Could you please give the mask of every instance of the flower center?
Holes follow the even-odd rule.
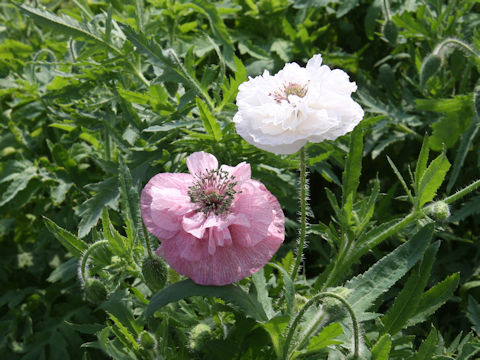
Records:
[[[289,99],[287,98],[291,95],[295,95],[301,98],[303,98],[307,93],[308,89],[306,85],[303,86],[299,84],[295,83],[289,83],[288,85],[284,85],[282,90],[278,91],[276,91],[272,94],[268,94],[272,96],[277,103],[281,103],[282,99],[290,103]]]
[[[212,212],[216,215],[224,215],[228,214],[232,202],[237,191],[234,190],[234,186],[238,183],[234,181],[235,177],[231,175],[226,171],[218,169],[211,169],[197,175],[193,185],[189,187],[188,195],[190,196],[190,201],[200,206],[197,211],[201,211],[207,216]]]

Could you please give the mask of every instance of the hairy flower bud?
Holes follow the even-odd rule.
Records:
[[[212,333],[211,329],[208,325],[201,323],[197,325],[190,331],[189,341],[189,345],[190,349],[194,351],[198,351],[202,349],[205,344],[210,338]]]
[[[156,348],[157,346],[157,341],[154,336],[150,332],[146,331],[142,331],[139,336],[139,341],[142,346],[147,350],[152,350]]]
[[[450,215],[450,212],[448,204],[443,201],[437,201],[430,205],[427,210],[427,214],[430,215],[437,220],[442,221],[444,221],[448,219]]]
[[[436,54],[429,54],[424,60],[421,67],[420,72],[420,80],[421,84],[425,84],[429,78],[435,75],[440,69],[442,65],[443,60],[442,57]]]
[[[108,294],[105,286],[99,279],[95,278],[89,278],[85,284],[85,296],[88,301],[95,304],[99,304],[106,300]]]
[[[391,44],[395,44],[397,39],[398,34],[398,30],[395,24],[391,21],[387,21],[384,25],[383,29],[383,33],[385,37]]]
[[[154,256],[145,258],[142,265],[142,272],[145,282],[149,288],[153,291],[157,291],[161,289],[165,286],[168,272],[167,267],[164,260],[159,257],[155,255]]]

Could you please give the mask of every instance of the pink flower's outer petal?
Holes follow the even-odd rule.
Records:
[[[214,155],[201,151],[200,152],[196,152],[187,157],[186,161],[189,172],[193,175],[201,174],[207,170],[214,170],[218,168],[218,161]]]
[[[181,228],[181,222],[183,215],[193,211],[193,205],[189,200],[188,193],[188,187],[192,185],[192,181],[193,177],[189,174],[182,174],[162,173],[153,177],[147,184],[142,192],[140,201],[142,218],[148,231],[161,240],[173,237]]]
[[[270,203],[268,195],[270,194],[266,188],[259,182],[254,180],[250,180],[242,184],[241,190],[232,208],[235,213],[239,213],[245,215],[249,222],[248,227],[236,224],[230,227],[231,233],[237,243],[246,247],[250,247],[255,245],[266,237],[270,225],[274,218],[274,212]]]
[[[236,165],[238,166],[233,167],[226,165],[222,165],[219,169],[226,171],[231,175],[235,177],[234,181],[238,182],[239,183],[250,179],[251,177],[251,169],[250,164],[246,163],[247,162],[243,162]]]

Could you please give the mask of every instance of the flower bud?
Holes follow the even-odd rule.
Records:
[[[198,351],[202,349],[207,341],[210,339],[212,331],[210,327],[206,324],[200,323],[193,328],[190,332],[189,341],[189,345],[190,349],[194,351]]]
[[[142,331],[139,336],[139,341],[142,346],[147,350],[152,350],[156,348],[157,346],[157,341],[153,335],[150,332],[146,331]]]
[[[106,300],[108,294],[105,286],[99,279],[95,278],[91,278],[86,281],[85,287],[85,296],[88,301],[95,304],[99,304]]]
[[[443,60],[442,57],[436,54],[429,54],[424,60],[421,67],[420,72],[420,80],[421,84],[425,84],[429,78],[435,75],[440,69],[442,65]]]
[[[301,295],[296,293],[294,299],[294,309],[296,309],[296,311],[299,311],[301,308],[308,300],[307,298]]]
[[[450,212],[448,204],[443,201],[437,201],[429,206],[427,210],[427,214],[430,215],[437,220],[442,221],[443,221],[447,220],[450,215]]]
[[[145,258],[142,265],[142,272],[145,282],[149,288],[153,291],[157,291],[161,289],[165,286],[168,272],[167,267],[163,259],[155,255],[154,256]]]
[[[387,21],[384,25],[383,29],[383,33],[385,37],[391,44],[395,44],[397,39],[398,34],[398,30],[395,24],[391,21]]]

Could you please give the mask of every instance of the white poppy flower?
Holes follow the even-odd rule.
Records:
[[[332,70],[326,65],[321,66],[322,58],[319,54],[312,57],[304,68],[295,63],[287,63],[281,71],[272,76],[266,69],[262,75],[252,78],[240,85],[236,101],[239,110],[233,118],[238,133],[249,143],[264,150],[279,154],[293,154],[308,142],[320,142],[324,140],[333,140],[351,131],[363,118],[364,112],[360,105],[351,99],[351,93],[357,90],[356,83],[349,81],[349,77],[343,70],[337,69]]]

